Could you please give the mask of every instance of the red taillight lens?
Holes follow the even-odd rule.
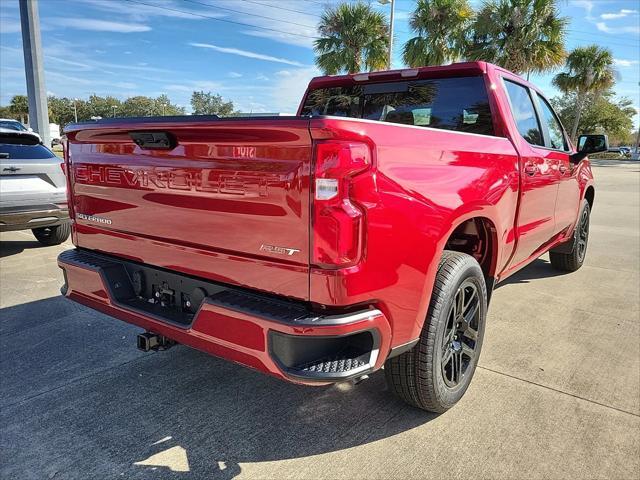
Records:
[[[364,213],[351,197],[352,183],[354,177],[369,169],[371,162],[371,153],[367,144],[355,142],[328,141],[316,143],[313,219],[313,235],[312,262],[317,265],[328,267],[344,267],[356,263],[360,258],[362,247],[362,233],[364,225]]]
[[[61,168],[64,175],[65,174],[66,176],[66,166],[65,162],[62,162],[60,165]]]

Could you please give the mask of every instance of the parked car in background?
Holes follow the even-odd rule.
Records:
[[[54,123],[49,123],[49,131],[51,142],[51,146],[52,148],[57,145],[61,145],[61,136],[60,127],[58,124]]]
[[[25,128],[10,128],[0,127],[0,231],[31,230],[38,241],[44,245],[53,245],[62,243],[69,237],[71,229],[69,221],[66,193],[66,180],[63,165],[60,160],[49,148],[42,144],[39,136]]]
[[[19,131],[33,131],[20,122],[14,119],[0,119],[0,128]]]
[[[616,154],[621,156],[625,156],[630,154],[631,150],[630,148],[621,146],[623,147],[611,147],[607,150],[607,154],[608,153]]]
[[[25,125],[18,121],[14,119],[0,119],[0,128],[3,128],[20,131],[26,131],[31,132],[41,138],[39,134],[34,132],[32,128]],[[51,147],[61,144],[61,139],[60,126],[55,123],[49,123],[49,137],[51,140]]]
[[[595,189],[588,154],[607,150],[606,135],[581,135],[575,149],[545,95],[529,82],[497,66],[479,61],[445,66],[315,78],[310,84],[296,117],[245,118],[175,117],[111,119],[67,125],[70,210],[73,217],[73,249],[62,253],[57,260],[64,273],[63,294],[73,300],[148,330],[137,338],[141,350],[164,349],[178,342],[296,383],[313,385],[358,379],[383,367],[391,390],[411,405],[440,413],[452,407],[464,394],[474,373],[482,347],[488,306],[495,285],[548,251],[556,269],[575,272],[585,260]],[[517,328],[531,328],[536,319],[521,319]]]

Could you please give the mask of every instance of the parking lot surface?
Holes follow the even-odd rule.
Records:
[[[42,248],[27,231],[0,234],[0,477],[8,479],[88,479],[128,478],[171,479],[226,478],[320,479],[325,478],[594,478],[631,479],[640,477],[640,164],[621,161],[595,162],[596,193],[586,265],[573,275],[554,272],[546,255],[501,285],[494,293],[480,363],[468,393],[456,407],[442,415],[433,415],[406,406],[386,389],[382,371],[358,385],[345,384],[315,388],[294,386],[181,346],[160,353],[141,353],[134,346],[139,329],[65,300],[58,294],[63,277],[55,262],[57,255],[72,244]]]

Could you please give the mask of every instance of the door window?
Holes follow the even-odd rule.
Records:
[[[559,150],[568,151],[568,145],[565,138],[562,127],[551,107],[546,100],[542,96],[538,95],[540,102],[542,121],[548,129],[549,141],[547,147]]]
[[[510,103],[513,116],[519,132],[526,141],[530,144],[540,146],[544,146],[544,142],[540,127],[528,89],[511,81],[505,80],[505,85]]]

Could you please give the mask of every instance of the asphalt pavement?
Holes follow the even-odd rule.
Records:
[[[428,414],[405,405],[387,390],[382,371],[358,385],[346,384],[315,388],[295,386],[181,346],[159,353],[140,353],[134,346],[139,329],[72,303],[58,295],[63,277],[54,260],[70,244],[42,248],[27,231],[0,234],[0,479],[180,479],[243,478],[303,479],[478,478],[530,479],[571,478],[640,479],[640,162],[599,161],[594,168],[597,184],[586,265],[573,275],[553,271],[545,255],[494,291],[479,368],[467,394],[457,406],[443,415]]]

